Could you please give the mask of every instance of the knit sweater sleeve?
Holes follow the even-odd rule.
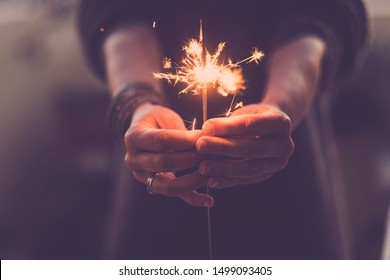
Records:
[[[100,78],[105,78],[105,70],[101,56],[104,40],[114,31],[124,25],[136,23],[144,23],[151,26],[155,18],[157,6],[154,4],[158,1],[146,0],[139,1],[123,0],[81,0],[79,8],[78,23],[79,32],[82,44],[88,61]]]
[[[344,79],[350,75],[355,68],[356,63],[359,59],[364,48],[367,36],[367,20],[365,8],[361,0],[273,0],[273,10],[275,13],[275,28],[271,40],[271,48],[276,48],[281,45],[294,38],[306,35],[315,35],[323,39],[327,47],[327,52],[324,62],[322,77],[322,86],[327,87],[330,83],[334,84]]]

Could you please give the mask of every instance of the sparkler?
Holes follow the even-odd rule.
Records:
[[[253,49],[250,56],[238,62],[233,62],[229,58],[227,64],[224,65],[222,53],[225,47],[226,43],[220,43],[215,53],[211,55],[208,50],[203,55],[202,44],[202,40],[191,39],[183,48],[185,56],[182,60],[182,65],[177,65],[175,74],[171,72],[161,73],[153,73],[155,78],[160,79],[164,79],[173,84],[182,83],[187,86],[179,92],[179,94],[192,92],[194,94],[201,94],[203,89],[210,87],[216,88],[217,92],[224,96],[228,96],[230,94],[234,94],[245,89],[245,80],[243,76],[241,64],[254,62],[259,63],[264,54],[256,48]],[[171,59],[165,58],[163,62],[164,69],[170,69],[172,65]]]
[[[164,79],[175,85],[181,83],[187,86],[179,92],[179,94],[188,93],[198,95],[203,94],[210,87],[215,88],[217,92],[223,96],[227,96],[230,94],[235,94],[241,91],[245,90],[245,80],[242,73],[242,69],[241,65],[244,63],[259,63],[264,55],[264,53],[255,48],[251,51],[251,56],[237,62],[233,62],[229,57],[227,64],[224,63],[223,53],[226,43],[220,43],[217,48],[214,54],[211,54],[204,46],[202,27],[201,26],[199,40],[193,39],[183,46],[183,50],[185,55],[182,60],[181,65],[177,65],[176,72],[153,73],[155,78],[160,79]],[[172,61],[166,57],[163,62],[163,69],[172,69]],[[204,108],[204,116],[207,111],[207,99]],[[207,120],[206,116],[203,121]]]
[[[203,30],[202,17],[200,23],[200,27],[199,40],[193,39],[183,46],[184,56],[181,62],[181,65],[177,65],[175,73],[171,72],[159,73],[153,73],[155,78],[160,79],[164,79],[175,85],[179,83],[186,85],[184,89],[179,92],[179,94],[186,93],[192,93],[196,95],[202,94],[203,124],[207,119],[207,89],[210,87],[214,88],[223,96],[234,95],[230,106],[226,114],[227,118],[235,108],[242,106],[242,101],[234,106],[235,95],[239,92],[245,90],[245,80],[242,73],[242,69],[241,65],[244,63],[259,63],[264,55],[258,48],[253,48],[249,57],[237,62],[233,62],[230,58],[224,63],[223,51],[226,44],[225,42],[220,43],[213,55],[207,50]],[[211,230],[211,225],[210,208],[207,209],[208,224],[209,252],[210,259],[212,259]],[[164,58],[163,63],[163,69],[172,69],[172,61],[168,58]],[[195,128],[196,119],[194,119],[192,129]],[[209,187],[206,185],[206,193],[209,194]]]

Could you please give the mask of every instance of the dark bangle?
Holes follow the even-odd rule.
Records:
[[[111,133],[118,141],[122,142],[125,134],[130,125],[134,111],[143,103],[149,103],[159,105],[167,105],[167,101],[163,95],[155,90],[151,84],[140,82],[126,83],[118,89],[115,93],[107,112],[106,117],[107,126]]]

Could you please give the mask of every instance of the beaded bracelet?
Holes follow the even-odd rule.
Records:
[[[107,112],[106,117],[107,126],[112,134],[118,141],[122,142],[125,134],[130,125],[134,111],[143,103],[148,103],[167,106],[167,101],[163,95],[155,90],[151,84],[140,82],[131,82],[123,85],[116,91]]]

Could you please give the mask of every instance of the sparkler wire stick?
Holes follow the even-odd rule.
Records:
[[[201,8],[200,31],[200,37],[199,39],[202,45],[202,63],[204,68],[206,68],[207,58],[207,53],[205,36],[204,32],[205,28],[204,24],[205,14],[205,4],[204,0],[202,0],[201,4]],[[211,261],[213,258],[212,242],[211,227],[211,211],[209,207],[207,209],[207,222],[208,236],[209,258]],[[203,122],[204,124],[207,120],[207,83],[204,83],[202,87],[202,104]],[[208,183],[206,186],[206,194],[210,194]]]

